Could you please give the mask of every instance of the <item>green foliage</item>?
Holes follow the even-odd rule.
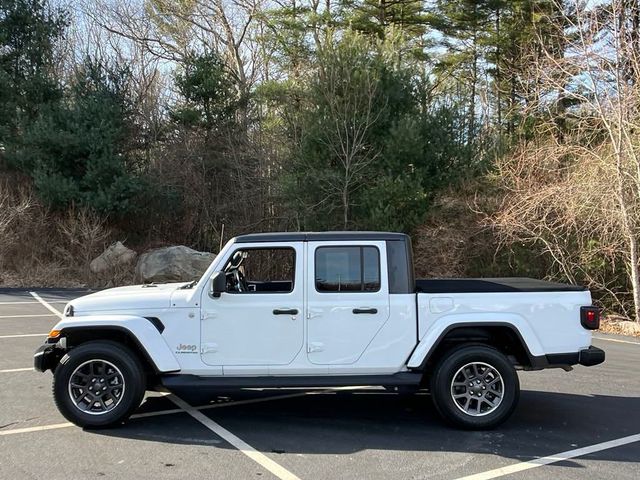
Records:
[[[308,67],[308,63],[313,57],[309,26],[320,20],[314,13],[311,7],[294,0],[287,2],[278,2],[278,7],[265,11],[262,17],[265,27],[260,39],[266,49],[272,52],[272,60],[277,69],[288,72],[292,79],[299,79],[304,73]]]
[[[340,7],[343,22],[356,31],[375,36],[381,39],[385,38],[390,30],[400,31],[409,38],[419,39],[427,32],[427,28],[431,18],[430,14],[425,10],[425,2],[421,0],[341,0]]]
[[[476,141],[477,137],[484,134],[479,127],[481,120],[476,104],[480,101],[479,92],[485,92],[484,101],[489,101],[491,105],[490,115],[486,120],[497,132],[498,140],[502,141],[505,135],[511,137],[520,133],[519,128],[526,118],[522,113],[525,109],[535,103],[538,88],[535,71],[545,50],[562,59],[566,34],[562,18],[563,3],[550,0],[436,0],[430,7],[431,26],[439,32],[438,43],[442,50],[435,55],[437,60],[434,72],[443,83],[454,90],[454,95],[466,97],[468,116],[465,130],[470,141]]]
[[[185,103],[172,110],[172,116],[174,120],[183,125],[211,129],[221,125],[228,121],[239,105],[239,101],[236,97],[233,88],[233,82],[221,58],[216,53],[209,53],[201,54],[191,53],[185,58],[181,71],[175,76],[175,82]]]
[[[602,126],[582,118],[577,97],[543,89],[539,68],[550,58],[567,60],[566,47],[580,32],[571,21],[577,17],[565,1],[543,0],[340,0],[336,2],[289,0],[261,4],[206,2],[194,0],[145,0],[135,10],[119,9],[122,31],[131,38],[93,45],[97,38],[112,40],[107,32],[71,41],[59,48],[69,17],[50,0],[0,0],[0,161],[32,177],[39,197],[57,210],[78,204],[108,215],[129,238],[144,244],[150,239],[186,243],[208,250],[222,237],[254,230],[309,229],[362,229],[414,231],[425,221],[460,232],[473,223],[461,262],[467,275],[554,275],[553,264],[536,244],[513,242],[497,252],[496,232],[482,229],[477,215],[468,217],[470,197],[487,195],[496,209],[505,191],[484,193],[476,186],[474,192],[459,191],[465,180],[480,177],[494,162],[524,141],[533,144],[550,134],[562,145],[569,131],[584,131],[584,145],[606,141]],[[582,272],[604,284],[627,286],[626,269],[599,253],[606,245],[590,244],[581,259]],[[621,33],[639,39],[636,2],[623,2]],[[97,51],[103,59],[131,56],[133,73],[113,62],[84,61],[74,66],[74,56],[80,51]],[[448,213],[437,209],[443,189],[459,208]],[[593,19],[603,19],[610,2],[603,2]],[[575,253],[580,247],[569,242],[565,247]]]
[[[425,189],[417,175],[408,173],[395,177],[387,173],[378,178],[362,192],[359,198],[359,203],[355,208],[355,212],[358,223],[364,229],[388,231],[410,231],[421,223],[427,211],[427,205],[432,196]]]
[[[73,204],[86,206],[104,214],[125,214],[133,209],[132,199],[143,187],[137,169],[132,138],[134,125],[132,108],[127,85],[129,73],[127,69],[118,67],[110,69],[99,63],[87,59],[76,73],[72,83],[66,92],[65,101],[49,105],[40,114],[38,118],[26,127],[20,142],[8,155],[11,163],[32,175],[38,193],[44,202],[55,208],[63,209]]]
[[[64,209],[72,205],[86,206],[102,213],[124,214],[132,210],[131,200],[142,188],[135,163],[133,136],[133,111],[128,91],[129,71],[123,68],[108,69],[104,65],[88,60],[77,69],[66,90],[54,76],[54,49],[66,26],[68,17],[61,11],[52,9],[45,0],[0,0],[0,143],[4,144],[6,159],[9,165],[30,175],[33,179],[37,193],[46,204],[58,209]]]
[[[51,8],[46,0],[0,0],[0,145],[12,142],[22,127],[36,117],[43,105],[58,100],[60,96],[60,90],[53,76],[54,50],[55,42],[60,38],[67,23],[67,15],[61,11]]]
[[[383,42],[373,45],[360,35],[350,33],[321,52],[321,66],[307,96],[308,103],[301,118],[301,137],[283,181],[284,193],[302,228],[324,229],[341,228],[383,229],[411,231],[421,220],[435,191],[452,180],[468,160],[465,146],[460,144],[450,130],[455,124],[455,116],[448,108],[426,106],[422,103],[424,83],[418,82],[412,69],[397,64],[388,50],[390,43]]]

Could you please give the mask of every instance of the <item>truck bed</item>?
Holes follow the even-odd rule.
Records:
[[[468,278],[420,279],[416,280],[416,292],[423,293],[445,294],[458,293],[486,293],[531,292],[569,292],[584,291],[588,288],[581,286],[540,280],[531,278],[521,277],[506,277],[504,278]]]

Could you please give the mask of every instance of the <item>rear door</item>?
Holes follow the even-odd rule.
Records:
[[[354,241],[352,242],[309,242],[307,257],[307,350],[308,358],[311,363],[325,365],[347,365],[356,363],[359,358],[389,317],[389,297],[387,277],[386,246],[384,241]]]

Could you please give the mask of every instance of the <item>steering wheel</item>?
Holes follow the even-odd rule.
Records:
[[[239,292],[246,292],[250,289],[249,288],[244,280],[244,276],[240,270],[241,269],[236,268],[233,272],[233,276],[237,286]]]

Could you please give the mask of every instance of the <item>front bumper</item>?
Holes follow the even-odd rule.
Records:
[[[57,364],[63,352],[62,350],[56,348],[56,344],[46,343],[38,348],[34,354],[34,370],[41,372],[44,372],[49,369],[53,370]]]

